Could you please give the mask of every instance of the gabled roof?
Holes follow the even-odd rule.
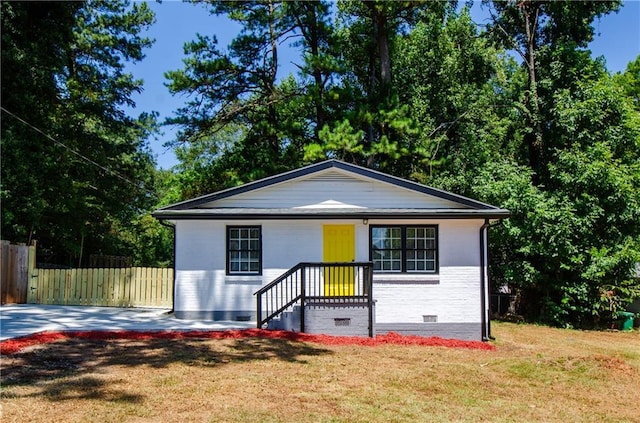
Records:
[[[157,219],[217,219],[232,218],[245,219],[268,218],[274,219],[283,218],[314,218],[327,217],[331,218],[344,217],[362,218],[375,217],[430,217],[453,218],[504,218],[509,216],[509,211],[462,196],[389,175],[381,172],[332,159],[242,185],[173,204],[156,210],[153,214]],[[273,208],[227,208],[205,207],[208,203],[236,196],[309,176],[332,168],[351,173],[355,176],[393,185],[416,193],[431,196],[458,204],[459,208],[435,209],[410,209],[396,208],[392,209],[350,208],[329,207],[320,209],[296,208],[277,209]]]

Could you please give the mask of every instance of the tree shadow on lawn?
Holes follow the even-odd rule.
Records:
[[[138,403],[143,401],[144,397],[113,389],[109,381],[95,376],[109,373],[112,367],[134,367],[145,366],[160,369],[173,364],[185,364],[190,366],[213,367],[245,362],[269,360],[280,360],[292,363],[306,364],[305,357],[332,354],[330,350],[300,342],[283,339],[263,338],[248,338],[216,340],[191,338],[175,340],[168,339],[114,340],[70,339],[28,348],[22,352],[2,357],[2,371],[0,375],[0,398],[23,397],[43,397],[53,401],[84,399]],[[27,394],[21,394],[12,387],[38,387],[37,392],[31,391]]]

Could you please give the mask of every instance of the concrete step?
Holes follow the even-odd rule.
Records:
[[[267,328],[273,330],[298,331],[300,330],[300,306],[296,306],[290,311],[286,311],[280,314],[280,316],[273,319],[268,323]]]

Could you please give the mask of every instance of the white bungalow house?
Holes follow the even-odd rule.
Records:
[[[509,217],[508,210],[337,160],[329,160],[292,171],[162,208],[154,212],[155,218],[173,223],[175,230],[175,281],[174,310],[176,318],[255,321],[258,327],[286,328],[305,332],[370,336],[391,331],[401,333],[485,341],[489,336],[489,318],[487,233],[490,222]]]

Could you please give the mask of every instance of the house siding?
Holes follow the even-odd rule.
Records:
[[[475,330],[481,320],[479,230],[483,222],[478,220],[454,220],[446,221],[424,220],[386,220],[376,219],[364,224],[362,220],[308,221],[241,221],[236,222],[204,221],[176,221],[176,285],[175,312],[177,317],[222,320],[256,320],[256,298],[254,292],[300,262],[322,262],[322,224],[353,224],[356,229],[356,261],[369,261],[369,225],[400,224],[436,224],[439,229],[439,272],[435,274],[374,274],[373,296],[376,303],[376,320],[381,330],[386,331],[390,327],[404,328],[410,332],[426,328],[437,333],[446,332],[447,328],[475,333],[478,340],[480,332]],[[226,276],[226,225],[262,225],[263,275],[249,276]],[[437,323],[424,323],[424,315],[437,316]]]
[[[200,208],[235,207],[260,208],[290,208],[307,206],[330,200],[357,207],[376,208],[396,208],[400,205],[404,208],[452,208],[465,209],[464,205],[433,196],[427,195],[379,181],[372,180],[362,177],[357,178],[350,174],[340,170],[332,169],[312,175],[306,178],[285,182],[264,188],[240,194],[201,205]]]
[[[439,223],[439,256],[440,264],[438,274],[430,275],[388,274],[375,274],[373,291],[376,302],[376,334],[382,334],[390,331],[408,335],[437,336],[469,340],[481,340],[481,318],[480,255],[479,232],[483,222],[470,220],[463,221],[445,221]],[[432,323],[424,320],[437,320]]]

